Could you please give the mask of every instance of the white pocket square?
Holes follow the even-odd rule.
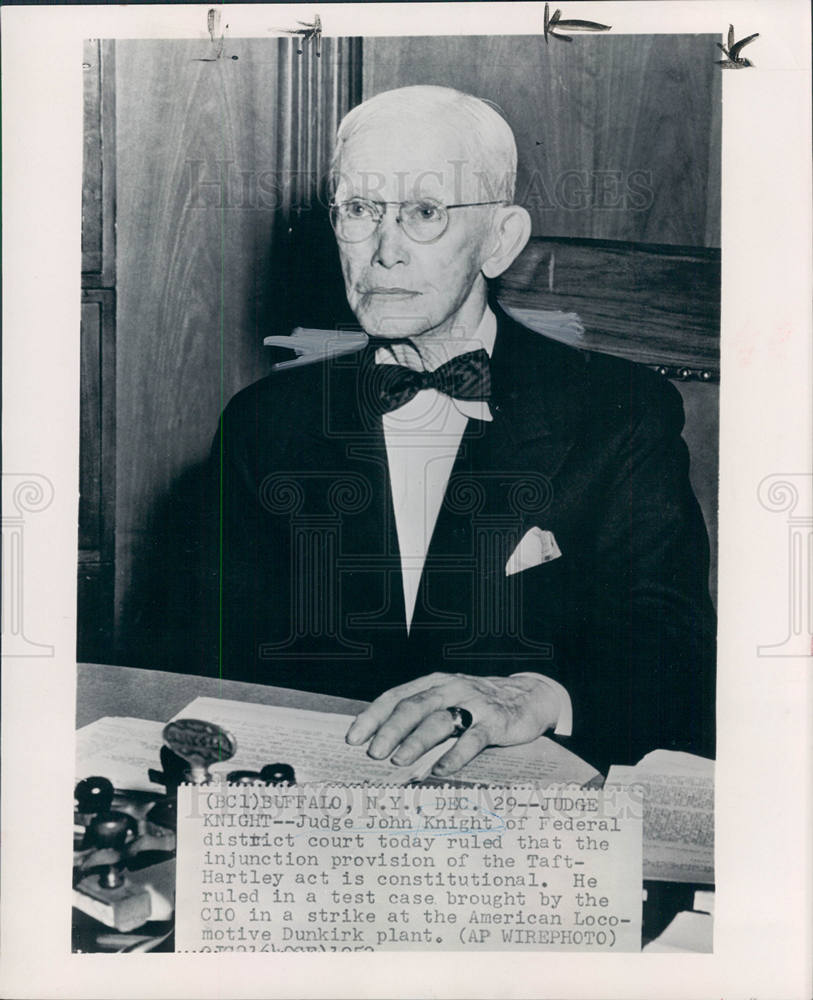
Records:
[[[532,527],[523,537],[506,563],[505,572],[506,576],[512,575],[533,567],[553,560],[561,556],[561,551],[552,532],[543,530],[538,527]]]

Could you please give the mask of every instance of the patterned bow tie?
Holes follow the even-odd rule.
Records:
[[[415,371],[400,365],[384,364],[369,364],[365,388],[368,405],[378,413],[385,413],[398,408],[408,402],[421,390],[432,388],[454,399],[485,401],[491,396],[489,357],[484,348],[457,356],[434,371]]]

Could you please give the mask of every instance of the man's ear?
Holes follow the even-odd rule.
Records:
[[[494,278],[506,271],[529,241],[532,226],[530,215],[523,207],[516,205],[498,208],[490,235],[492,250],[482,263],[481,270],[486,278]]]

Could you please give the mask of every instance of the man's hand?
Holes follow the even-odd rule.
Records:
[[[553,690],[540,679],[530,676],[506,677],[481,677],[458,674],[434,673],[389,690],[380,696],[353,722],[346,736],[347,743],[358,746],[373,737],[367,753],[378,760],[391,756],[395,765],[411,764],[427,751],[453,735],[454,723],[447,708],[455,706],[469,710],[473,718],[472,724],[433,768],[433,774],[446,775],[457,771],[488,745],[506,746],[529,742],[556,724],[559,710],[558,700]]]

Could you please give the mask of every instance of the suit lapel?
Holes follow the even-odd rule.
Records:
[[[476,577],[501,572],[529,522],[537,524],[551,498],[551,483],[574,444],[585,406],[585,394],[572,388],[585,383],[583,362],[579,353],[550,341],[512,321],[496,304],[492,304],[499,326],[491,363],[493,422],[468,421],[431,539],[416,604],[411,639],[423,629],[452,625],[474,607]],[[365,483],[371,500],[360,509],[342,513],[342,553],[360,567],[349,576],[355,599],[350,604],[356,626],[383,630],[391,637],[405,635],[405,614],[399,554],[382,422],[365,407],[361,368],[371,360],[372,345],[357,354],[338,358],[328,363],[323,410],[328,419],[327,434],[336,443],[335,463]],[[488,523],[494,526],[488,566],[483,564],[476,535]]]
[[[586,383],[584,360],[580,353],[551,341],[511,320],[499,307],[492,306],[498,317],[498,333],[491,364],[494,408],[511,455],[520,469],[532,469],[551,479],[555,477],[574,443],[583,419],[586,400],[583,389]]]
[[[575,442],[585,411],[585,377],[582,356],[518,325],[497,306],[498,332],[491,363],[493,422],[468,421],[433,533],[415,609],[426,623],[437,620],[441,608],[466,619],[483,599],[483,588],[489,581],[504,590],[504,565],[526,530],[535,525],[545,528],[549,518],[555,515],[555,478]]]
[[[583,420],[586,405],[584,361],[579,353],[551,342],[514,322],[497,306],[498,332],[491,364],[493,422],[469,421],[458,452],[430,546],[430,553],[461,551],[450,538],[454,512],[462,508],[455,498],[466,480],[479,484],[484,501],[480,514],[497,517],[509,514],[507,488],[543,489],[553,481],[574,444]],[[505,474],[505,482],[499,483],[500,474]]]

